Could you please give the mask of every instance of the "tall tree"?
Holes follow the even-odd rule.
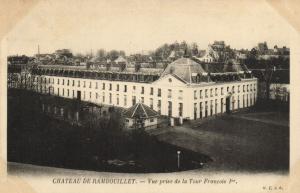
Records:
[[[115,50],[110,50],[112,51],[108,52],[107,57],[112,61],[118,58],[119,54],[119,51]]]
[[[97,51],[97,55],[96,53],[97,57],[100,57],[98,58],[102,59],[106,58],[106,54],[107,55],[105,50],[104,49],[100,49]]]

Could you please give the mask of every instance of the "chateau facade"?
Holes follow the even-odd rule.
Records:
[[[238,64],[217,64],[204,63],[188,58],[180,58],[167,66],[164,70],[124,69],[101,68],[92,70],[82,69],[72,69],[53,66],[55,67],[39,66],[34,68],[26,75],[18,75],[19,81],[26,81],[27,88],[40,92],[67,98],[72,98],[99,104],[128,108],[138,103],[143,103],[159,113],[173,118],[190,119],[199,119],[252,106],[255,104],[257,96],[257,79],[253,77],[249,71]],[[17,87],[13,80],[13,73],[10,74],[8,87]]]

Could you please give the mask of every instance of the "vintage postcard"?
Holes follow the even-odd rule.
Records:
[[[1,0],[1,105],[1,158],[0,163],[1,173],[0,192],[74,193],[83,192],[145,192],[149,193],[166,192],[188,193],[193,192],[299,192],[299,123],[299,83],[300,40],[299,36],[300,24],[298,8],[300,4],[295,1],[244,1],[148,0],[144,1],[134,0],[19,0],[11,1]]]

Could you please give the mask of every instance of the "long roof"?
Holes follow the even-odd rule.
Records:
[[[237,73],[241,71],[248,71],[247,67],[238,63],[238,62],[233,61],[229,61],[225,63],[216,62],[212,62],[208,63],[197,60],[197,58],[180,58],[169,64],[168,65],[165,69],[161,76],[162,77],[168,74],[172,74],[183,80],[188,83],[192,83],[192,76],[198,75],[207,75],[210,73],[224,74],[231,73]]]
[[[180,58],[176,60],[168,65],[164,71],[161,76],[164,76],[168,74],[173,74],[175,75],[186,82],[191,82],[192,73],[200,74],[205,73],[205,71],[200,64],[189,58]]]

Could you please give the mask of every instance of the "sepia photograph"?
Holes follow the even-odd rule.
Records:
[[[291,62],[294,28],[279,14],[277,9],[266,1],[170,1],[154,0],[144,1],[93,1],[46,0],[42,1],[16,1],[19,10],[25,10],[21,17],[4,37],[1,48],[5,58],[6,83],[1,90],[6,90],[6,151],[7,175],[29,177],[35,180],[48,177],[42,184],[49,186],[70,185],[74,189],[66,192],[77,192],[74,184],[95,185],[132,185],[163,186],[179,184],[184,185],[217,185],[220,193],[221,185],[234,186],[234,191],[245,192],[241,187],[244,178],[269,175],[287,179],[291,172],[290,120],[291,90]],[[262,182],[252,192],[287,192],[287,185]],[[37,188],[35,192],[47,192],[51,189]],[[234,175],[242,175],[241,180]],[[55,192],[61,192],[57,186]],[[225,177],[228,173],[234,176]]]

